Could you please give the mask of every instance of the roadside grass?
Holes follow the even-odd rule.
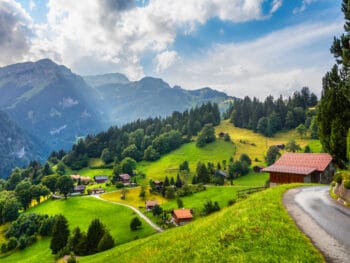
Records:
[[[266,182],[269,178],[269,173],[255,173],[251,171],[248,175],[242,176],[239,177],[233,180],[233,184],[238,186],[255,187],[265,186],[266,184]]]
[[[210,200],[213,202],[217,201],[220,207],[223,208],[227,206],[229,200],[236,200],[236,194],[238,190],[246,189],[248,187],[240,186],[225,186],[227,187],[219,186],[207,186],[205,191],[198,192],[193,194],[189,196],[181,197],[184,205],[184,208],[188,208],[193,209],[195,217],[199,217],[204,207],[204,203]],[[162,205],[163,210],[169,210],[178,209],[177,203],[177,199],[172,199]]]
[[[102,198],[107,200],[121,203],[131,205],[137,208],[145,208],[145,200],[153,200],[157,200],[160,205],[168,201],[160,195],[151,194],[149,191],[150,187],[146,187],[146,196],[144,201],[139,196],[141,188],[139,187],[135,187],[137,188],[128,188],[128,193],[126,194],[126,198],[127,199],[123,200],[120,198],[121,194],[121,190],[118,190],[110,193],[102,194],[101,197]]]
[[[281,201],[284,192],[288,189],[298,186],[297,184],[280,186],[261,192],[253,194],[246,199],[207,217],[198,219],[195,223],[171,229],[162,233],[122,245],[96,255],[80,258],[80,262],[107,262],[117,258],[119,262],[127,262],[131,263],[143,261],[148,262],[265,262],[324,262],[324,258],[305,235],[301,232],[288,214]]]
[[[70,230],[78,226],[82,229],[81,230],[86,232],[91,221],[96,218],[100,219],[110,232],[114,239],[117,245],[150,235],[156,232],[142,219],[142,229],[135,231],[131,231],[129,225],[131,220],[135,215],[134,211],[128,208],[99,200],[93,197],[73,197],[66,200],[49,200],[27,211],[27,213],[35,213],[53,215],[62,214],[68,219]],[[50,238],[45,238],[22,250],[18,250],[11,254],[5,257],[0,257],[0,262],[52,262],[54,259],[49,248]]]
[[[214,162],[215,164],[218,162],[222,163],[223,159],[228,161],[235,151],[235,146],[230,142],[226,142],[221,139],[218,139],[214,142],[208,144],[202,148],[197,147],[194,142],[182,145],[180,148],[175,150],[170,153],[163,156],[158,160],[154,162],[141,161],[137,166],[137,170],[143,171],[146,175],[146,179],[147,183],[150,179],[157,180],[164,180],[165,176],[174,177],[175,180],[178,173],[178,168],[181,163],[186,160],[189,162],[190,169],[191,173],[195,172],[196,168],[197,162],[200,161],[206,164],[209,162]]]
[[[217,134],[221,132],[225,132],[229,134],[232,140],[236,146],[236,150],[234,158],[238,160],[241,154],[246,153],[252,160],[252,165],[266,165],[264,158],[269,147],[273,145],[282,144],[286,144],[289,140],[294,139],[300,145],[302,149],[307,145],[309,145],[312,152],[321,152],[322,147],[319,140],[313,140],[306,136],[301,139],[296,130],[292,130],[287,132],[282,132],[275,134],[275,136],[270,138],[254,132],[250,130],[241,128],[234,127],[233,124],[226,120],[221,122],[219,126],[215,127]],[[259,161],[255,161],[256,158]]]

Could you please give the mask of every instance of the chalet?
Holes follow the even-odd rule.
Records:
[[[88,176],[80,176],[80,179],[82,183],[87,184],[90,182],[91,178]]]
[[[89,189],[88,191],[89,195],[93,195],[105,193],[105,189],[103,188],[92,188],[94,189]]]
[[[74,189],[73,192],[76,193],[84,193],[86,187],[84,186],[86,185],[76,185],[75,187],[74,185]]]
[[[156,180],[154,182],[153,180],[153,185],[155,190],[159,192],[160,191],[163,189],[163,185],[164,183],[160,181]]]
[[[332,158],[329,154],[323,153],[285,153],[272,165],[263,169],[262,172],[270,172],[270,187],[278,184],[299,182],[304,183],[330,183],[333,177],[335,169],[332,163]]]
[[[159,205],[157,200],[147,200],[145,205],[146,207],[146,211],[150,211],[157,205]]]
[[[127,184],[128,185],[130,184],[131,176],[128,174],[120,174],[119,176],[119,180],[125,185]]]
[[[183,225],[192,221],[193,217],[192,213],[190,209],[188,209],[182,208],[184,209],[180,209],[174,210],[172,212],[172,216],[173,220],[176,225]]]
[[[74,175],[76,174],[72,175],[71,176],[72,180],[76,181],[80,179],[82,177],[79,175]]]
[[[94,176],[94,180],[95,182],[101,184],[99,183],[104,183],[108,181],[108,176]]]
[[[225,179],[227,177],[227,173],[226,172],[221,170],[217,170],[215,173],[216,176],[223,176]]]

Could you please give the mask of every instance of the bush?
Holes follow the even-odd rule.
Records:
[[[141,227],[142,223],[138,217],[134,217],[131,221],[130,224],[130,228],[133,232],[134,231]]]
[[[214,202],[214,203],[210,200],[208,201],[204,204],[203,214],[206,215],[208,215],[212,213],[220,210],[220,208],[217,201]]]
[[[346,180],[348,181],[344,181],[344,186],[346,189],[350,189],[350,180]]]
[[[228,199],[228,203],[227,206],[231,206],[235,204],[236,202],[236,200],[234,199],[230,199],[229,201]]]
[[[8,251],[12,250],[16,248],[17,248],[18,243],[16,238],[14,237],[10,237],[8,242],[7,247]]]
[[[343,179],[341,174],[336,174],[333,179],[333,181],[334,181],[339,184],[341,184]]]
[[[120,182],[119,182],[117,183],[116,184],[116,188],[120,189],[124,187],[124,184]]]

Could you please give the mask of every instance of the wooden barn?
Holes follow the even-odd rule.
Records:
[[[330,183],[332,179],[335,172],[335,169],[332,163],[332,159],[331,155],[324,153],[285,153],[272,165],[263,169],[262,172],[270,172],[270,187],[278,184],[293,183],[299,182],[302,183]]]
[[[172,212],[173,222],[177,225],[183,225],[192,221],[193,217],[191,210],[189,209],[182,208],[182,209],[173,210]]]

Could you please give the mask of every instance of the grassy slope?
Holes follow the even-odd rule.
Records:
[[[107,262],[114,258],[118,258],[118,262],[223,262],[320,262],[324,261],[321,255],[313,246],[307,237],[300,232],[286,211],[281,201],[284,191],[293,185],[284,185],[252,195],[247,199],[206,218],[199,219],[194,223],[143,239],[128,243],[96,255],[81,258],[79,262]]]
[[[143,161],[139,163],[137,169],[142,170],[147,176],[147,180],[151,179],[158,180],[164,180],[165,176],[171,177],[172,175],[175,179],[178,172],[178,168],[181,163],[186,160],[189,162],[190,168],[191,171],[195,171],[197,162],[200,161],[205,163],[210,162],[222,162],[222,160],[227,160],[234,154],[235,148],[233,144],[218,139],[214,142],[209,144],[202,148],[196,147],[195,142],[183,145],[178,149],[162,157],[158,160],[154,162],[149,162]]]
[[[274,137],[270,138],[264,136],[247,129],[237,128],[227,121],[222,121],[220,125],[216,127],[216,133],[223,132],[227,132],[236,145],[236,150],[235,159],[238,159],[241,154],[244,153],[248,154],[252,160],[254,165],[264,165],[264,157],[268,149],[272,145],[281,144],[285,144],[291,139],[295,139],[298,144],[303,148],[307,145],[309,145],[312,152],[321,152],[321,145],[319,140],[314,140],[306,138],[300,139],[300,137],[295,130],[290,130],[292,131],[278,133]],[[262,162],[254,162],[255,158]],[[249,143],[241,143],[240,140],[245,141]],[[256,146],[251,145],[253,142]]]
[[[129,225],[131,220],[135,215],[133,211],[125,207],[98,200],[92,197],[77,197],[66,200],[50,200],[28,211],[37,213],[53,215],[61,213],[67,218],[71,231],[74,227],[78,226],[85,232],[93,218],[98,218],[106,225],[117,244],[128,242],[135,239],[136,237],[144,237],[154,233],[154,230],[147,224],[143,221],[143,228],[135,232],[130,231]],[[53,257],[49,248],[50,239],[46,238],[23,250],[12,254],[5,258],[1,258],[1,262],[49,262],[53,261]]]

